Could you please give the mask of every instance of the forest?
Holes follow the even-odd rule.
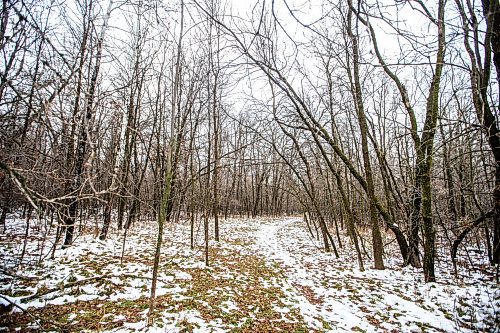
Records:
[[[0,332],[500,332],[500,0],[2,0],[0,19]]]

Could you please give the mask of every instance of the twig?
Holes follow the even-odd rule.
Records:
[[[0,297],[10,303],[11,306],[19,309],[23,312],[27,314],[34,319],[38,321],[41,321],[49,324],[61,330],[64,326],[64,324],[54,321],[47,319],[43,317],[34,315],[32,312],[22,307],[16,303],[12,301],[6,297],[2,295],[0,295]]]

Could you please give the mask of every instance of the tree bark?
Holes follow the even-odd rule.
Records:
[[[352,26],[352,0],[349,0],[348,18],[347,25],[347,32],[351,41],[353,50],[353,72],[348,71],[351,83],[351,91],[353,96],[360,129],[363,161],[365,171],[365,175],[367,187],[367,193],[369,201],[369,211],[371,223],[372,239],[374,262],[374,269],[384,269],[383,254],[383,244],[377,216],[375,204],[375,195],[373,175],[370,158],[370,154],[368,144],[368,129],[363,102],[363,98],[362,93],[359,74],[359,56],[358,37],[353,33]],[[356,28],[357,31],[357,23]]]
[[[85,115],[83,118],[78,139],[78,143],[76,149],[76,153],[74,171],[70,188],[70,193],[75,194],[76,198],[69,204],[68,215],[65,221],[66,229],[63,247],[67,247],[71,245],[73,241],[74,226],[79,203],[78,198],[78,192],[80,189],[82,182],[82,177],[88,142],[88,126],[92,118],[94,111],[94,101],[100,67],[101,63],[103,44],[106,30],[113,4],[113,1],[111,0],[104,18],[104,22],[98,41],[96,48],[97,49],[95,61],[86,103],[87,105]]]

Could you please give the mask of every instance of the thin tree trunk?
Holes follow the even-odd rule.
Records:
[[[353,52],[353,69],[352,76],[350,73],[352,88],[351,88],[356,108],[361,135],[362,152],[363,158],[369,203],[369,209],[371,224],[373,253],[374,259],[374,269],[384,269],[383,254],[383,244],[377,216],[376,208],[374,203],[375,199],[374,184],[368,144],[368,128],[364,109],[362,93],[359,75],[359,61],[358,38],[353,32],[351,25],[352,10],[349,9],[347,26],[348,34],[352,42]],[[349,0],[350,7],[352,7],[352,0]],[[356,28],[357,31],[357,23]]]
[[[69,192],[76,195],[76,198],[69,204],[68,215],[65,222],[66,230],[63,247],[67,247],[71,245],[73,241],[74,226],[79,203],[77,191],[80,189],[82,182],[82,177],[85,158],[88,142],[88,126],[92,118],[94,110],[94,101],[100,67],[101,63],[103,44],[108,21],[111,14],[113,2],[114,1],[110,0],[102,28],[96,48],[97,52],[86,103],[87,104],[85,116],[83,119],[78,138],[78,142],[76,150],[76,154],[74,171],[72,181]]]

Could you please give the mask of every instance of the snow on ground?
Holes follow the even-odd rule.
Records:
[[[305,228],[301,219],[289,219],[284,221],[278,220],[261,225],[257,238],[257,247],[265,257],[278,262],[283,269],[290,292],[298,301],[306,322],[315,329],[330,328],[336,332],[357,330],[369,332],[380,331],[439,331],[452,332],[483,331],[488,332],[498,330],[498,319],[500,308],[500,291],[494,282],[484,282],[492,277],[476,274],[473,278],[457,280],[451,275],[451,267],[438,266],[437,275],[438,283],[422,284],[422,272],[409,268],[401,268],[394,264],[389,264],[389,268],[383,271],[368,269],[364,272],[359,271],[354,254],[349,250],[341,250],[339,260],[332,254],[318,251],[319,242],[312,239]],[[365,257],[365,266],[371,265]]]
[[[386,259],[388,269],[381,271],[371,269],[369,259],[365,257],[366,271],[360,272],[348,238],[342,237],[343,248],[339,250],[340,258],[322,251],[320,242],[311,237],[301,218],[232,219],[221,222],[221,242],[210,241],[210,267],[205,267],[201,229],[197,227],[195,249],[189,248],[189,228],[183,225],[169,226],[165,232],[153,325],[146,327],[156,228],[155,222],[138,222],[129,232],[123,248],[123,234],[114,229],[106,241],[97,241],[94,230],[86,230],[69,249],[56,249],[54,259],[50,259],[51,236],[45,242],[38,236],[48,229],[31,230],[22,265],[15,270],[23,247],[24,221],[18,218],[7,221],[7,234],[0,234],[0,255],[4,272],[0,271],[0,303],[7,305],[11,301],[20,306],[9,313],[0,314],[0,331],[45,331],[160,332],[373,332],[496,332],[499,326],[500,291],[489,271],[480,270],[468,275],[462,268],[459,279],[454,277],[448,261],[438,260],[437,283],[423,284],[421,270],[400,267],[400,261],[393,256],[393,243],[385,250],[392,255]]]

